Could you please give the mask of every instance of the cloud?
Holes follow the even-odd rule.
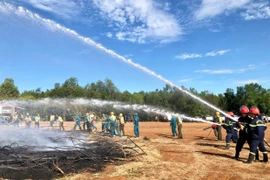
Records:
[[[252,83],[258,83],[261,81],[257,79],[252,79],[250,80],[240,81],[236,81],[235,84],[240,85],[244,85]]]
[[[112,38],[113,34],[111,32],[107,32],[109,33],[106,33],[106,35],[108,38]]]
[[[217,33],[222,31],[223,30],[219,29],[210,28],[209,31],[212,32]]]
[[[21,0],[29,4],[38,9],[49,12],[54,14],[59,15],[66,18],[70,18],[76,16],[80,11],[79,7],[76,3],[72,1],[60,0]]]
[[[205,54],[206,57],[211,56],[223,55],[224,54],[230,51],[230,49],[225,49],[227,50],[213,51],[209,52]]]
[[[260,84],[263,83],[269,83],[270,81],[270,80],[266,80],[256,79],[248,79],[250,80],[239,81],[235,81],[235,84],[240,85],[244,85],[254,83]]]
[[[242,12],[241,15],[245,20],[263,19],[265,19],[270,18],[270,7],[269,3],[265,3],[267,2],[263,3],[253,3],[248,6],[247,7],[246,12]]]
[[[178,81],[182,83],[193,81],[192,80],[194,79],[189,78],[187,79],[182,79]]]
[[[180,55],[175,56],[176,59],[181,59],[182,60],[194,58],[199,58],[203,56],[200,54],[182,54]]]
[[[119,40],[123,41],[127,41],[139,43],[146,43],[152,41],[157,41],[161,43],[166,43],[178,40],[180,35],[184,34],[183,33],[182,29],[178,23],[176,17],[168,12],[169,8],[169,3],[159,4],[153,0],[135,0],[137,1],[129,0],[105,0],[101,1],[97,0],[93,0],[93,3],[98,10],[103,18],[108,21],[108,26],[112,26],[115,31],[115,37]]]
[[[202,0],[202,2],[200,6],[195,12],[195,19],[197,20],[201,20],[214,17],[223,13],[227,13],[233,10],[237,9],[242,8],[252,0]]]
[[[133,54],[127,54],[122,56],[126,57],[124,58],[130,58],[134,56]]]
[[[228,69],[214,70],[204,69],[206,70],[197,70],[193,72],[200,73],[215,74],[231,74],[236,72],[233,70]]]
[[[207,57],[211,56],[212,57],[220,55],[224,55],[226,53],[230,51],[230,49],[224,49],[226,50],[213,51],[205,53],[204,55],[202,54],[193,53],[189,54],[186,53],[175,56],[175,59],[179,59],[183,60],[188,59],[198,58]]]
[[[215,70],[217,69],[213,70],[208,69],[200,70],[196,70],[193,72],[197,73],[201,73],[214,74],[238,74],[246,72],[246,71],[258,68],[262,66],[265,66],[263,65],[256,66],[252,65],[248,65],[248,67],[247,68],[237,69],[236,70],[230,69],[225,69]]]

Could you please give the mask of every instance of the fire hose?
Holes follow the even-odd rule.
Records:
[[[265,138],[264,141],[270,148],[270,145],[266,140]]]
[[[210,126],[205,128],[202,130],[207,130],[211,128],[211,130],[208,135],[209,137],[209,135],[212,131],[213,130],[213,126]],[[270,148],[270,142],[269,144],[265,138],[263,139],[266,145],[267,144]]]

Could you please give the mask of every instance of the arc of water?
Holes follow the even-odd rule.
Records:
[[[49,29],[56,29],[72,37],[77,39],[86,44],[96,48],[110,55],[115,58],[119,59],[126,63],[131,65],[147,73],[148,74],[153,76],[173,87],[175,87],[184,93],[190,96],[196,100],[221,113],[227,116],[231,119],[235,121],[238,121],[234,117],[227,115],[227,113],[207,102],[196,96],[190,92],[180,87],[175,84],[152,71],[145,67],[133,62],[131,59],[128,59],[118,54],[112,50],[107,48],[102,45],[97,43],[91,39],[78,34],[77,32],[57,23],[56,22],[49,19],[42,18],[42,17],[37,14],[35,14],[28,10],[22,7],[15,8],[13,5],[3,2],[1,6],[6,6],[6,10],[9,14],[11,12],[9,11],[14,11],[16,15],[24,16],[31,19],[32,20],[37,22],[41,22]]]
[[[95,99],[85,99],[81,98],[75,99],[56,99],[46,98],[46,99],[35,101],[10,101],[8,102],[22,105],[27,104],[27,105],[32,104],[30,105],[41,104],[55,104],[60,106],[64,106],[66,104],[73,104],[86,106],[90,106],[101,107],[107,105],[111,105],[116,109],[127,109],[136,111],[141,110],[147,113],[151,112],[165,116],[172,115],[183,118],[184,119],[189,121],[202,122],[211,124],[215,124],[219,125],[219,124],[208,121],[201,119],[185,116],[187,115],[172,112],[164,109],[159,109],[159,108],[147,105],[131,104],[121,102],[113,101],[107,101]]]

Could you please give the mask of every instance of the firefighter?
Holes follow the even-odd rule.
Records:
[[[252,163],[252,161],[253,161],[257,151],[257,147],[263,154],[263,162],[268,162],[268,152],[265,147],[264,144],[264,136],[266,128],[266,126],[263,122],[259,116],[260,112],[258,108],[254,106],[250,108],[250,112],[251,121],[247,129],[248,137],[251,141],[250,142],[250,151],[248,159],[246,162],[247,163]]]
[[[82,130],[80,125],[80,121],[81,119],[79,114],[76,114],[75,119],[76,122],[74,126],[74,130],[75,132],[77,125],[82,132]]]
[[[95,121],[95,115],[93,114],[90,115],[90,119],[89,122],[90,120],[89,125],[90,132],[94,132],[92,131],[96,132],[97,131],[97,127],[94,125]]]
[[[179,117],[177,119],[177,123],[178,137],[179,139],[183,139],[182,130],[182,119],[183,118]]]
[[[83,128],[84,132],[85,131],[87,127],[87,131],[90,131],[90,129],[89,125],[90,127],[89,122],[89,113],[86,113],[86,114],[83,119],[84,119]],[[85,129],[85,127],[86,127],[86,128]]]
[[[116,118],[113,111],[112,113],[111,111],[109,118],[114,121],[116,120]]]
[[[237,133],[234,129],[236,126],[236,122],[231,120],[229,117],[230,116],[226,116],[225,121],[226,122],[222,125],[225,130],[226,128],[226,134],[227,132],[226,139],[226,145],[225,149],[229,149],[230,147],[230,143],[231,139],[234,143],[237,143],[238,138]],[[232,112],[228,112],[228,115],[229,115],[233,117],[234,117],[234,113]]]
[[[40,117],[38,113],[35,118],[35,128],[39,129],[40,123]]]
[[[118,125],[116,121],[112,120],[110,120],[109,124],[110,128],[110,132],[112,137],[115,137],[113,136],[117,133],[114,132],[117,132],[118,136],[121,137],[122,137],[122,135],[118,128]]]
[[[174,136],[176,136],[176,123],[177,119],[176,116],[173,115],[170,120],[170,124],[173,137]]]
[[[19,120],[17,112],[16,111],[12,117],[13,121],[14,120],[13,124],[15,125],[13,126],[19,127]]]
[[[50,126],[53,130],[53,126],[55,119],[55,118],[54,114],[51,114],[50,117]]]
[[[139,125],[139,117],[137,112],[135,112],[134,115],[135,116],[134,119],[134,133],[136,137],[139,137],[140,136]]]
[[[63,129],[61,130],[65,130],[64,127],[64,123],[63,118],[59,115],[58,115],[59,129],[59,130]]]
[[[222,128],[221,130],[222,118],[220,116],[220,112],[216,112],[214,121],[218,124],[221,124],[219,125],[214,129],[214,133],[217,138],[218,141],[221,141],[222,139]]]
[[[250,144],[248,140],[248,136],[246,130],[246,129],[251,121],[251,119],[248,115],[249,111],[249,108],[246,106],[244,105],[240,107],[241,118],[240,116],[238,119],[238,123],[237,121],[236,125],[239,129],[239,138],[236,145],[235,154],[235,159],[237,159],[238,161],[240,153],[246,141],[247,141],[250,147]]]
[[[102,114],[102,131],[103,133],[108,132],[108,129],[109,119],[107,114]]]
[[[125,136],[125,131],[124,127],[125,125],[125,121],[122,113],[119,114],[120,123],[119,128],[121,133]]]
[[[31,118],[29,114],[30,113],[27,113],[25,119],[26,128],[30,128],[31,124]]]

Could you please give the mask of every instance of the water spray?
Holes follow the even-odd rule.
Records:
[[[172,116],[180,117],[185,120],[197,122],[203,122],[213,124],[218,124],[212,122],[201,119],[185,116],[187,115],[172,112],[168,110],[163,109],[159,109],[159,108],[147,105],[131,104],[115,101],[109,101],[94,99],[85,99],[81,98],[73,99],[58,99],[44,98],[46,99],[31,101],[18,101],[20,100],[7,101],[10,103],[17,104],[21,106],[30,105],[30,106],[43,105],[47,104],[56,105],[60,107],[65,107],[65,104],[74,105],[79,105],[87,107],[87,106],[92,107],[96,107],[111,106],[115,109],[121,110],[126,109],[124,110],[140,111],[138,110],[143,111],[147,113],[153,113],[161,115],[168,117],[174,115]]]
[[[9,14],[14,12],[16,15],[24,17],[38,23],[42,23],[48,29],[52,31],[58,30],[84,43],[100,50],[110,55],[115,58],[119,59],[124,62],[133,66],[143,71],[148,74],[153,76],[157,78],[171,86],[176,88],[182,92],[188,95],[211,108],[227,116],[231,119],[235,121],[237,121],[238,120],[234,117],[227,115],[227,113],[207,102],[196,96],[190,92],[180,87],[175,84],[152,71],[145,67],[133,62],[131,59],[128,59],[118,54],[112,50],[107,48],[100,44],[87,37],[85,37],[79,34],[75,31],[65,27],[65,26],[59,24],[52,20],[43,18],[37,14],[35,14],[28,10],[20,6],[17,8],[14,6],[8,3],[3,2],[5,3],[0,3],[0,10],[4,13]]]

